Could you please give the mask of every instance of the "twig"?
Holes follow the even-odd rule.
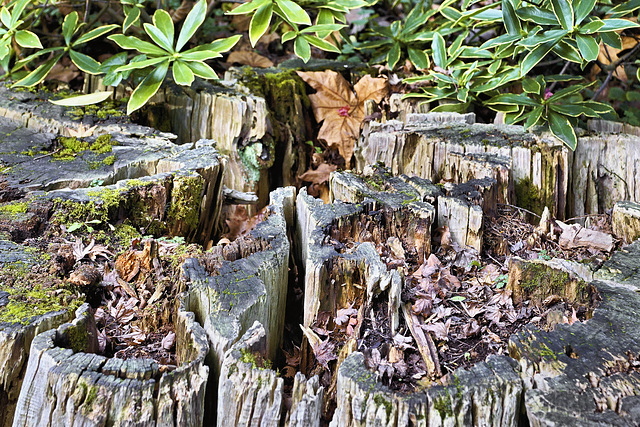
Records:
[[[637,51],[640,47],[640,43],[638,43],[625,55],[621,58],[620,58],[614,63],[609,65],[610,69],[607,76],[605,80],[598,90],[593,94],[592,100],[596,100],[598,97],[606,87],[611,79],[616,69]],[[606,45],[604,45],[605,49],[605,53],[606,53],[609,60],[610,60],[608,49]]]
[[[524,208],[519,207],[514,205],[508,204],[509,203],[505,204],[498,203],[498,205],[505,206],[509,206],[509,207],[517,209],[517,210],[525,212],[534,216],[538,218],[542,218],[537,214]]]
[[[625,194],[624,199],[626,200],[627,199],[629,194],[630,194],[628,186],[628,183],[618,174],[617,173],[610,170],[605,166],[603,164],[599,164],[599,167],[602,167],[605,171],[621,180],[625,185]]]
[[[565,73],[570,64],[570,63],[568,60],[564,65],[562,69],[559,74],[561,75]],[[558,83],[558,81],[554,81],[549,87],[549,91],[553,91],[553,90]]]

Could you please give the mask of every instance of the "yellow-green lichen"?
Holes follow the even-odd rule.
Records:
[[[64,310],[74,311],[80,306],[83,301],[82,299],[73,299],[69,305],[68,301],[71,296],[71,292],[65,289],[59,288],[56,294],[56,290],[43,291],[37,284],[33,289],[20,289],[0,287],[0,290],[5,291],[9,293],[9,303],[0,308],[0,322],[28,324],[31,318],[48,313]]]
[[[545,205],[542,199],[540,189],[536,186],[535,186],[530,178],[524,178],[515,182],[516,202],[518,206],[538,214],[541,214],[544,209]]]
[[[75,352],[84,352],[87,350],[89,343],[89,336],[87,331],[85,327],[74,325],[67,329],[68,338],[71,349]]]
[[[53,159],[66,161],[75,158],[76,154],[89,149],[89,144],[85,141],[82,140],[75,137],[59,137],[58,140],[61,146],[60,150],[52,155]]]
[[[104,134],[97,137],[93,143],[91,144],[89,148],[99,154],[107,153],[112,151],[112,138],[110,134]]]
[[[198,224],[200,216],[200,206],[203,189],[203,179],[199,176],[183,177],[176,182],[174,182],[174,186],[171,197],[171,205],[168,212],[167,219],[170,225],[176,221],[180,221],[184,223],[187,229],[192,230],[196,228]]]
[[[106,165],[110,166],[114,164],[116,160],[116,156],[114,155],[112,155],[107,157],[101,162],[105,165]]]
[[[0,205],[0,215],[4,214],[9,215],[14,215],[24,213],[26,213],[28,209],[28,202],[12,202],[6,204]]]

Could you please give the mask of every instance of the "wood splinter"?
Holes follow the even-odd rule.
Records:
[[[428,375],[430,378],[441,377],[442,374],[437,353],[437,350],[429,332],[424,331],[418,318],[410,313],[409,306],[406,304],[402,306],[403,315],[410,331],[416,342],[420,353],[421,354],[426,365]]]

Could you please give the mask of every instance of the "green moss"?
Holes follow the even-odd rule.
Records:
[[[121,107],[125,102],[122,100],[115,101],[111,100],[107,100],[99,104],[94,104],[81,107],[71,108],[66,111],[67,116],[74,120],[80,120],[86,116],[94,116],[101,120],[104,120],[111,117],[122,117],[126,115]]]
[[[52,155],[53,158],[57,160],[72,160],[76,154],[89,149],[89,145],[87,142],[74,137],[59,137],[58,140],[62,148],[60,151]]]
[[[0,322],[29,324],[29,319],[35,316],[43,315],[47,313],[63,310],[75,311],[82,303],[83,299],[74,299],[71,304],[66,304],[66,299],[71,296],[71,292],[64,288],[60,294],[53,294],[54,289],[46,293],[37,285],[32,289],[27,290],[11,288],[0,287],[0,290],[5,291],[9,293],[9,303],[0,308]]]
[[[445,396],[439,396],[433,400],[434,409],[436,409],[440,415],[441,419],[443,420],[449,417],[453,416],[453,411],[451,407],[451,399],[448,394]]]
[[[120,224],[115,227],[115,237],[119,245],[123,247],[128,247],[133,239],[142,237],[141,235],[135,228],[130,225],[126,224]]]
[[[97,137],[94,142],[90,145],[90,149],[94,151],[99,154],[107,153],[112,151],[112,136],[109,134],[104,134]]]
[[[167,217],[169,223],[176,221],[180,221],[184,222],[188,229],[195,229],[198,225],[200,214],[200,206],[203,189],[203,179],[199,176],[194,176],[190,177],[182,177],[172,191],[171,204]]]
[[[69,342],[71,349],[75,352],[83,352],[87,350],[89,341],[88,333],[85,327],[75,326],[68,327],[67,331]]]
[[[392,411],[392,403],[384,398],[381,394],[376,394],[373,399],[377,407],[384,406],[386,411],[387,419],[388,421]]]
[[[98,390],[96,386],[92,386],[88,389],[87,396],[84,403],[86,408],[90,408],[92,404],[95,400],[97,396],[97,390]]]
[[[542,199],[540,189],[532,183],[531,178],[525,178],[515,182],[516,202],[518,206],[536,213],[540,215],[544,209],[545,205]]]
[[[534,263],[528,263],[524,269],[520,286],[528,292],[533,292],[537,290],[556,292],[562,290],[570,278],[568,273],[560,270],[548,268],[548,267],[542,264]]]
[[[245,165],[249,180],[254,181],[254,182],[259,181],[260,177],[260,172],[261,166],[257,160],[260,156],[262,152],[263,147],[262,143],[258,143],[252,144],[239,151],[239,155],[242,162]]]
[[[116,156],[114,155],[112,155],[107,157],[101,162],[105,165],[106,165],[110,166],[114,164],[116,160]]]
[[[15,214],[26,213],[28,209],[28,202],[12,202],[0,206],[0,214],[17,215]]]

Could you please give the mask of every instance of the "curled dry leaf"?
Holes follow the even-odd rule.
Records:
[[[325,163],[321,163],[316,169],[310,169],[298,177],[301,181],[310,182],[316,184],[320,184],[328,181],[331,173],[337,170],[337,166]]]
[[[253,51],[236,51],[231,53],[230,53],[227,59],[227,63],[231,64],[236,63],[243,65],[247,65],[252,67],[265,68],[269,68],[274,66],[274,63],[269,59]]]
[[[388,84],[385,78],[374,78],[368,75],[359,80],[352,90],[349,84],[340,73],[330,70],[319,72],[297,72],[300,77],[317,92],[309,96],[316,120],[323,123],[318,135],[318,139],[323,139],[328,145],[337,144],[340,153],[348,164],[353,154],[355,142],[359,135],[360,127],[365,117],[364,110],[364,103],[369,100],[379,103],[388,94]]]
[[[448,319],[446,323],[442,322],[437,322],[433,324],[428,324],[422,325],[423,329],[434,333],[437,339],[443,340],[447,341],[448,339],[449,330],[451,325],[452,320]]]
[[[328,364],[330,361],[338,359],[335,350],[336,344],[332,342],[330,338],[328,338],[323,341],[318,342],[315,346],[312,344],[312,349],[317,361],[324,367],[329,370]]]
[[[393,337],[393,341],[394,345],[400,349],[405,350],[411,348],[415,348],[411,345],[413,341],[412,337],[406,337],[398,333]]]
[[[175,332],[169,332],[162,340],[162,348],[166,350],[170,350],[173,346],[175,342],[175,338],[176,336]]]

